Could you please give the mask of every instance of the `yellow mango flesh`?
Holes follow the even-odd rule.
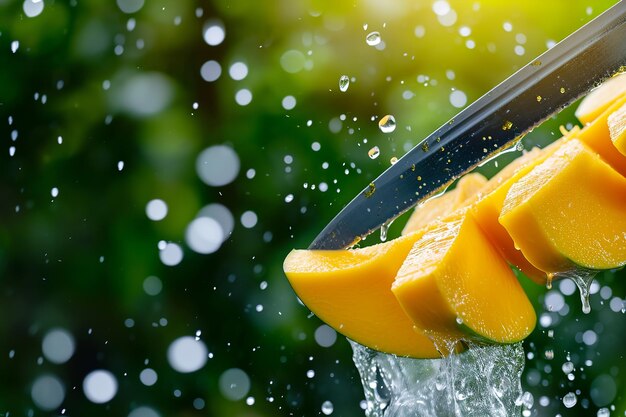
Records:
[[[487,179],[482,175],[478,173],[470,173],[460,178],[456,187],[440,196],[433,198],[418,206],[414,209],[402,232],[402,236],[420,229],[438,219],[445,217],[453,211],[463,206],[466,201],[471,198],[487,183]]]
[[[594,120],[580,131],[576,137],[596,152],[610,165],[623,176],[626,176],[626,156],[619,151],[611,139],[608,123],[608,117],[623,106],[626,102],[626,93],[612,103]]]
[[[564,272],[580,267],[599,270],[617,268],[626,264],[626,180],[579,140],[571,140],[564,144],[548,158],[512,185],[505,199],[499,221],[503,225],[527,259],[536,267],[548,273]]]
[[[608,125],[611,139],[615,147],[621,154],[626,156],[626,104],[623,104],[622,106],[610,115],[607,120]]]
[[[322,320],[347,337],[364,345],[377,350],[398,355],[425,358],[434,358],[440,356],[430,339],[414,330],[412,322],[404,313],[391,291],[392,282],[410,249],[423,232],[416,232],[391,241],[360,249],[327,251],[295,250],[288,255],[283,266],[286,274],[294,290],[305,305]]]
[[[500,343],[512,343],[523,339],[534,329],[536,318],[534,309],[509,266],[482,231],[470,211],[466,210],[460,218],[441,223],[417,240],[399,271],[391,289],[404,310],[417,326],[436,340],[446,342],[464,338],[493,341]]]
[[[546,284],[546,274],[532,265],[515,246],[512,238],[498,220],[507,193],[513,184],[531,170],[535,166],[544,160],[568,139],[565,137],[543,149],[534,148],[508,165],[491,179],[478,193],[477,201],[471,206],[470,210],[483,231],[508,262],[513,265],[534,281],[541,284]]]
[[[591,92],[582,100],[575,113],[576,117],[585,124],[590,123],[598,117],[620,96],[626,93],[626,74],[619,74],[606,81],[600,86]]]

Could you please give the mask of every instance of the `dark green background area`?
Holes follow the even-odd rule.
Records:
[[[291,248],[305,248],[339,209],[398,157],[459,111],[448,100],[452,89],[464,91],[470,103],[547,48],[610,6],[614,1],[545,1],[539,2],[449,1],[458,18],[450,27],[440,24],[429,0],[341,1],[306,0],[236,1],[147,0],[138,12],[126,15],[113,0],[46,0],[42,14],[28,18],[20,1],[0,0],[0,416],[59,415],[125,416],[137,406],[150,406],[162,416],[318,416],[324,401],[331,401],[336,416],[359,416],[363,394],[348,344],[342,336],[328,349],[315,342],[314,332],[322,323],[299,304],[282,272],[282,261]],[[597,278],[599,287],[611,287],[612,296],[591,295],[592,314],[582,315],[577,294],[564,296],[570,311],[563,315],[546,310],[543,300],[547,290],[520,277],[539,314],[551,316],[553,325],[537,328],[524,344],[528,357],[523,383],[535,398],[532,416],[591,416],[603,405],[592,401],[598,375],[610,375],[616,386],[613,417],[626,411],[625,315],[609,308],[610,297],[626,297],[625,272],[602,272]],[[222,203],[236,218],[233,233],[216,253],[196,254],[185,244],[185,229],[204,205]],[[219,188],[205,185],[196,174],[196,157],[206,147],[224,144],[233,148],[242,163],[235,181]],[[143,74],[162,77],[172,97],[156,114],[132,114],[115,98]],[[212,357],[201,370],[188,374],[177,373],[167,362],[167,347],[180,336],[194,336],[198,330]],[[39,411],[31,397],[31,383],[44,373],[55,374],[66,386],[65,400],[57,411]],[[116,396],[106,404],[91,404],[82,391],[82,379],[93,369],[110,369],[120,385]],[[42,357],[42,337],[53,327],[66,328],[76,339],[76,352],[68,362],[56,365]],[[229,368],[241,368],[250,377],[253,405],[224,398],[217,381]],[[523,138],[526,149],[547,143],[560,136],[559,126],[576,122],[571,108]],[[159,259],[158,241],[176,242],[184,248],[184,259],[176,267],[165,266]],[[203,26],[219,20],[227,33],[223,42],[212,47],[203,40]],[[148,200],[162,198],[170,207],[166,219],[151,222],[144,211]],[[299,51],[305,67],[296,72],[285,71],[280,59],[289,50]],[[209,59],[221,63],[222,75],[214,82],[203,81],[199,69]],[[164,285],[160,295],[149,296],[142,286],[148,276],[158,276]],[[147,387],[138,379],[147,362],[159,374],[157,384]],[[233,62],[244,62],[250,71],[242,81],[229,78],[228,69]],[[375,121],[387,114],[396,116],[397,129],[384,135]],[[365,35],[379,30],[386,48],[379,50],[366,44]],[[259,222],[250,229],[243,227],[239,217],[248,210],[256,213]],[[235,93],[245,87],[254,97],[246,107],[235,103]],[[560,399],[569,391],[578,393],[578,405],[566,410]],[[568,354],[576,366],[573,382],[560,369]],[[355,77],[346,93],[337,89],[340,75]],[[581,335],[590,329],[598,335],[597,343],[587,347]],[[297,99],[296,107],[286,111],[280,103],[289,94]],[[498,170],[492,161],[482,169],[489,176]],[[374,145],[381,149],[374,161],[366,153]],[[391,237],[400,234],[400,220],[391,227]],[[508,154],[497,160],[499,167],[517,155]],[[472,33],[464,38],[458,30],[467,25]],[[343,117],[339,132],[328,126]],[[542,395],[550,400],[549,406],[539,405]],[[193,407],[197,398],[204,400],[204,407]],[[10,45],[17,40],[20,47],[13,53]]]

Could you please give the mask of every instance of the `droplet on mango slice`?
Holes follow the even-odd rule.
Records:
[[[417,240],[399,271],[391,289],[406,313],[418,327],[435,340],[439,346],[461,339],[507,343],[517,342],[528,336],[535,326],[536,316],[533,308],[517,279],[507,263],[485,235],[468,209],[460,217],[440,223]]]
[[[431,340],[414,329],[413,322],[407,317],[391,292],[391,286],[396,274],[413,244],[424,232],[420,231],[393,240],[364,248],[348,250],[293,250],[287,257],[283,265],[285,273],[297,295],[308,308],[326,323],[345,336],[361,344],[380,351],[397,355],[424,358],[434,358],[440,356]]]
[[[512,185],[506,196],[499,220],[524,255],[535,267],[552,274],[582,268],[596,270],[617,268],[626,265],[626,180],[580,140],[569,140],[548,158]]]

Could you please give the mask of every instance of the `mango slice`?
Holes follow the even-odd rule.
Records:
[[[611,139],[608,123],[608,117],[614,113],[626,103],[626,93],[611,104],[592,122],[583,128],[576,136],[579,139],[596,152],[610,165],[617,171],[624,176],[626,176],[626,156],[619,151]]]
[[[585,124],[590,123],[603,113],[618,97],[626,93],[626,74],[622,73],[611,78],[590,93],[582,100],[575,113],[576,117]]]
[[[610,115],[607,120],[608,125],[611,139],[616,149],[622,154],[626,156],[626,104],[623,104],[622,106]]]
[[[526,258],[536,267],[550,274],[580,268],[599,270],[617,268],[626,265],[626,180],[579,140],[570,140],[564,144],[552,155],[512,185],[505,199],[499,220]]]
[[[512,343],[523,339],[533,330],[536,320],[534,309],[509,266],[482,231],[470,211],[466,210],[460,218],[441,223],[417,240],[399,271],[392,287],[392,291],[404,310],[417,326],[437,341],[438,347],[462,338],[468,338],[481,341],[485,340],[501,343]]]
[[[284,262],[284,270],[294,290],[305,305],[323,321],[350,339],[377,350],[398,355],[425,358],[434,358],[440,356],[432,341],[424,335],[414,330],[413,322],[406,316],[391,291],[391,285],[406,256],[414,243],[425,232],[419,231],[403,237],[383,243],[359,249],[328,251],[294,250],[289,254]]]
[[[438,219],[445,217],[455,210],[463,206],[466,201],[474,196],[487,183],[487,179],[482,175],[478,173],[470,173],[459,179],[457,186],[453,189],[416,207],[407,222],[402,232],[402,236],[420,229]]]

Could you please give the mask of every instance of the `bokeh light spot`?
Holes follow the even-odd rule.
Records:
[[[41,14],[44,8],[44,0],[25,0],[23,3],[23,10],[26,16],[30,18],[36,17]]]
[[[47,411],[53,410],[59,407],[63,401],[65,396],[65,389],[63,384],[56,376],[50,375],[42,375],[37,378],[33,384],[31,390],[31,396],[36,406],[42,410]]]
[[[258,218],[255,212],[251,211],[246,211],[242,214],[241,219],[241,221],[242,225],[246,228],[252,228],[257,224]]]
[[[196,171],[201,180],[206,184],[212,186],[223,186],[232,182],[236,177],[239,171],[240,165],[239,157],[231,147],[223,145],[217,145],[204,149],[198,156],[196,160]]]
[[[121,11],[128,14],[134,13],[139,11],[144,5],[144,0],[117,0],[117,4]]]
[[[248,68],[246,64],[242,62],[236,62],[231,65],[229,69],[229,73],[230,77],[234,80],[243,80],[248,74]]]
[[[112,373],[106,370],[95,370],[88,374],[83,381],[83,390],[85,395],[91,402],[100,404],[108,402],[116,395],[118,387],[117,379],[115,377]]]
[[[286,72],[291,73],[296,73],[300,72],[304,68],[306,59],[305,55],[301,52],[297,50],[288,50],[281,56],[280,61],[281,66]]]
[[[161,251],[160,249],[159,256],[162,263],[168,266],[173,266],[177,265],[182,261],[183,257],[183,253],[182,249],[179,244],[173,243],[167,243]]]
[[[217,21],[210,21],[205,24],[203,30],[203,37],[206,43],[211,46],[216,46],[220,44],[224,41],[225,37],[225,30],[222,23]]]
[[[160,414],[157,412],[152,408],[146,406],[142,406],[134,409],[128,414],[128,417],[160,417]]]
[[[243,399],[248,393],[251,385],[249,376],[242,370],[238,368],[231,368],[222,373],[219,379],[219,389],[223,396],[230,400],[235,401]]]
[[[159,221],[164,219],[168,213],[168,209],[167,205],[163,200],[159,199],[153,199],[147,203],[146,208],[146,214],[149,219],[155,221]]]
[[[205,344],[201,340],[197,340],[191,336],[183,336],[173,341],[170,345],[167,352],[167,358],[170,365],[174,370],[183,373],[190,373],[201,369],[205,364],[207,360],[207,356],[208,352]]]
[[[335,330],[329,326],[324,324],[325,325],[321,325],[315,330],[314,335],[315,340],[320,346],[325,347],[330,347],[336,342],[337,338],[337,334]]]
[[[158,277],[154,276],[148,276],[143,283],[143,288],[146,294],[153,296],[157,295],[161,292],[162,288],[162,282]]]
[[[140,380],[143,384],[147,386],[151,386],[155,384],[158,380],[158,376],[155,370],[151,368],[146,368],[141,371],[139,376]]]
[[[209,60],[202,65],[200,71],[201,76],[205,81],[209,82],[213,82],[217,80],[221,75],[222,70],[220,65],[217,61],[213,60]]]
[[[198,253],[205,254],[209,254],[218,250],[224,239],[223,230],[219,223],[214,219],[209,217],[199,217],[190,222],[186,230],[185,236],[186,242],[191,249]]]
[[[68,361],[74,353],[75,349],[75,342],[73,336],[67,331],[65,329],[57,328],[49,331],[44,337],[42,343],[42,351],[47,360],[53,363],[58,364],[64,363]]]

